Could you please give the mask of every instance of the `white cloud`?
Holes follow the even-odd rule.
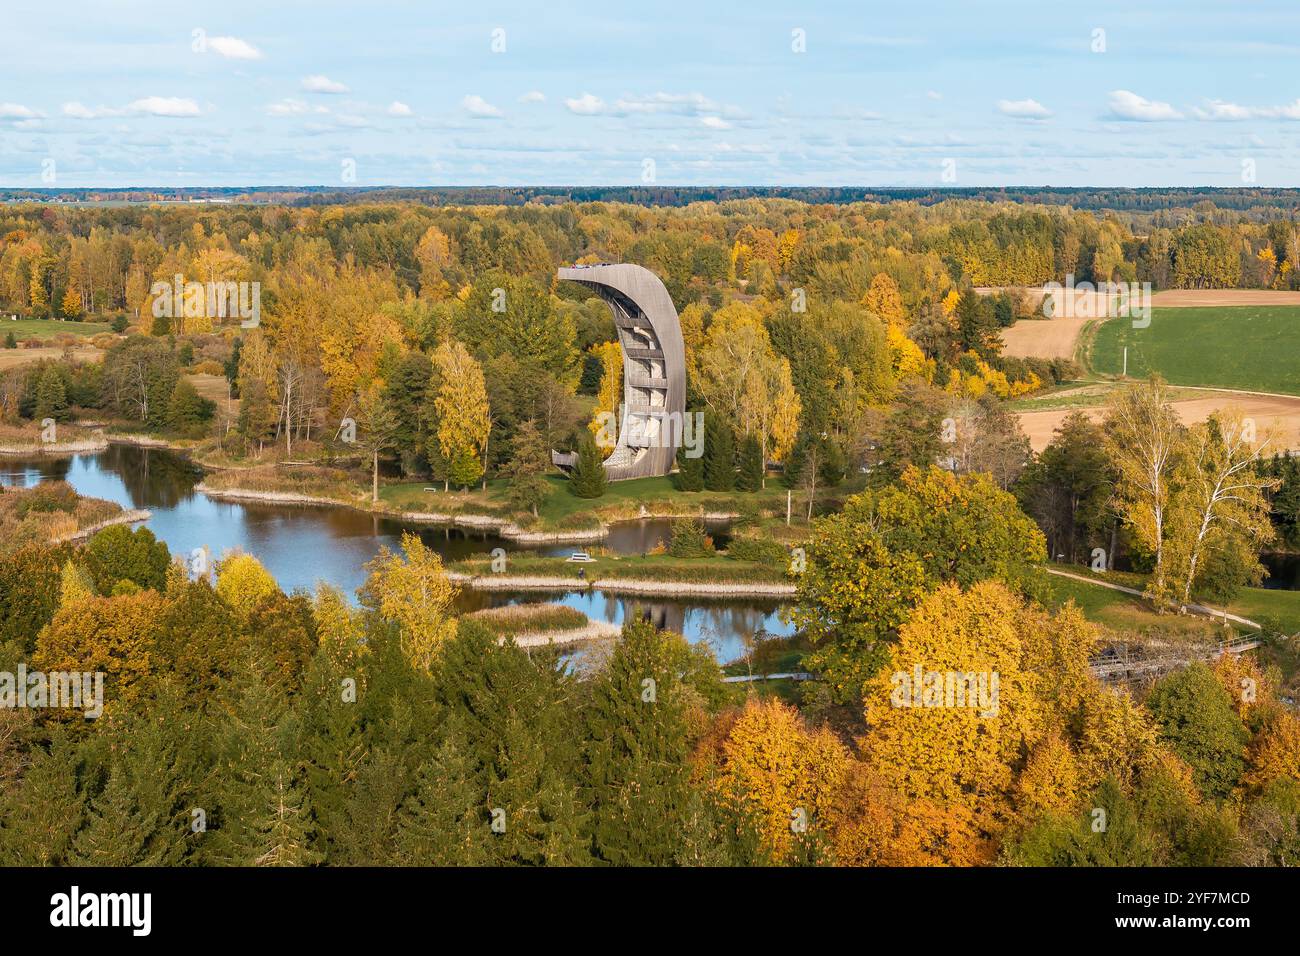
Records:
[[[584,92],[580,98],[565,98],[565,106],[572,112],[580,115],[596,115],[604,112],[606,108],[604,101],[590,93]]]
[[[77,101],[66,102],[62,108],[63,114],[72,118],[86,120],[110,117],[118,117],[130,114],[140,114],[176,118],[196,117],[202,115],[202,110],[194,100],[188,98],[174,97],[150,96],[133,101],[124,108],[117,108],[105,106],[89,107]]]
[[[223,36],[209,38],[208,43],[214,51],[226,58],[246,60],[255,60],[264,58],[262,52],[244,40],[234,37]]]
[[[1198,119],[1210,121],[1237,121],[1251,119],[1275,119],[1300,120],[1300,98],[1293,103],[1274,107],[1259,107],[1245,106],[1216,99],[1207,101],[1205,108],[1196,108],[1193,112]]]
[[[883,115],[876,111],[860,109],[852,109],[838,111],[834,114],[837,118],[855,122],[859,121],[874,122],[883,119]]]
[[[1180,119],[1183,115],[1168,103],[1164,102],[1148,100],[1130,91],[1124,90],[1111,91],[1109,98],[1109,105],[1112,116],[1121,119],[1145,122],[1151,122]]]
[[[6,102],[0,104],[0,119],[28,120],[39,118],[44,115],[23,105]]]
[[[1051,110],[1032,98],[1028,98],[1021,100],[1009,100],[1003,99],[998,101],[997,108],[1002,114],[1018,118],[1037,119],[1045,119],[1052,116]]]
[[[102,106],[91,108],[79,102],[74,101],[63,104],[62,111],[65,115],[77,119],[92,119],[111,116],[121,116],[123,111]]]
[[[1194,110],[1198,118],[1207,120],[1222,121],[1232,121],[1250,119],[1256,115],[1255,109],[1220,100],[1209,100],[1204,109],[1198,108]]]
[[[942,95],[940,92],[933,90],[928,90],[926,94],[927,97],[932,100],[942,100]]]
[[[304,91],[322,94],[342,94],[350,92],[348,87],[323,75],[310,75],[302,79],[301,87]]]
[[[296,98],[287,98],[267,106],[266,111],[269,115],[283,116],[292,115],[298,115],[310,113],[329,113],[328,109],[322,106],[314,106]]]
[[[492,118],[499,117],[503,115],[500,109],[488,102],[482,97],[476,94],[468,94],[462,100],[462,107],[472,115],[479,117]]]
[[[625,95],[611,104],[590,93],[584,92],[581,97],[566,99],[564,104],[571,112],[581,115],[604,115],[621,117],[636,116],[667,115],[708,118],[706,125],[719,129],[731,128],[730,120],[745,119],[745,114],[739,108],[716,102],[699,93],[669,93],[660,91],[651,94]]]
[[[150,96],[133,101],[126,109],[133,112],[165,117],[192,117],[201,115],[201,111],[197,103],[187,98]]]
[[[704,115],[711,114],[735,118],[743,115],[739,109],[720,104],[698,93],[675,94],[663,92],[658,92],[648,95],[621,97],[614,105],[614,111],[625,114],[646,113],[658,114],[665,113],[684,115]]]
[[[407,104],[399,101],[393,101],[388,107],[386,112],[391,116],[406,117],[412,116],[413,112]]]
[[[519,98],[519,102],[524,103],[537,103],[544,102],[546,98],[544,94],[539,91],[534,90],[526,93]]]

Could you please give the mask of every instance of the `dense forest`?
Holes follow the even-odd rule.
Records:
[[[1277,699],[1276,676],[1244,658],[1194,664],[1158,680],[1140,699],[1106,688],[1087,672],[1097,632],[1072,605],[1052,614],[1024,594],[1032,563],[1042,558],[1042,535],[986,477],[914,471],[819,527],[812,576],[798,606],[807,628],[834,631],[829,647],[859,672],[848,724],[814,694],[799,707],[725,684],[710,651],[643,621],[629,622],[618,641],[574,666],[546,649],[524,650],[472,619],[454,617],[442,563],[413,536],[404,539],[404,555],[379,554],[355,608],[330,587],[287,596],[252,556],[228,555],[212,573],[189,574],[146,529],[109,528],[82,546],[23,546],[0,557],[0,653],[6,672],[105,673],[104,709],[97,719],[37,705],[0,709],[0,862],[27,865],[600,865],[1288,865],[1300,854],[1300,719]],[[948,669],[997,675],[978,712],[917,687],[899,703],[899,677]],[[881,585],[844,618],[844,575],[853,561],[877,562],[903,589]],[[952,565],[936,558],[958,533],[971,542]],[[10,490],[9,499],[49,492]]]
[[[1190,642],[1182,613],[1194,599],[1225,601],[1262,578],[1261,549],[1298,540],[1300,472],[1231,410],[1186,426],[1161,380],[1119,383],[1101,419],[1072,414],[1036,456],[1008,402],[1080,376],[1075,362],[1004,357],[999,332],[1035,308],[1015,287],[1054,281],[1148,281],[1159,287],[1300,289],[1300,232],[1288,213],[1208,208],[1137,215],[964,198],[814,204],[769,196],[656,207],[600,201],[478,206],[365,202],[313,205],[0,206],[0,311],[66,340],[7,335],[8,349],[43,349],[36,360],[0,366],[0,438],[29,441],[47,420],[81,439],[103,424],[178,445],[243,482],[322,477],[378,504],[382,480],[468,501],[490,481],[507,490],[510,518],[528,527],[556,494],[596,500],[608,493],[595,440],[601,413],[617,411],[624,372],[608,307],[554,276],[562,263],[637,262],[661,276],[681,315],[690,407],[705,420],[703,457],[681,457],[671,486],[694,509],[706,491],[737,512],[736,543],[793,584],[794,650],[812,678],[784,696],[728,685],[710,652],[631,615],[619,641],[578,661],[516,643],[455,608],[447,568],[415,535],[371,563],[357,606],[332,588],[286,594],[252,555],[230,554],[196,573],[145,530],[110,527],[77,544],[46,533],[99,513],[58,485],[0,492],[0,668],[105,673],[105,712],[93,721],[47,708],[0,708],[0,861],[25,864],[399,864],[1286,865],[1300,855],[1300,742],[1285,635],[1268,628],[1268,660],[1228,655],[1176,669],[1129,694],[1099,683],[1089,660],[1123,640],[1048,593],[1044,563],[1126,559],[1158,614],[1153,643]],[[176,282],[258,284],[258,321],[212,315],[200,293],[171,297]],[[934,702],[930,673],[997,676],[976,710]],[[679,521],[666,560],[713,552],[701,526]],[[776,480],[807,497],[797,522],[761,493]],[[548,450],[577,448],[575,472],[560,480]],[[198,393],[194,381],[221,383],[219,402]]]
[[[406,467],[445,476],[452,457],[473,455],[489,473],[510,458],[520,425],[535,421],[551,445],[575,447],[586,411],[567,402],[576,392],[608,401],[619,394],[613,326],[603,305],[553,278],[558,264],[632,260],[660,274],[679,309],[691,359],[692,406],[711,408],[743,433],[753,433],[752,415],[722,381],[745,373],[736,362],[757,361],[760,406],[776,400],[785,407],[757,436],[778,463],[793,446],[792,415],[803,438],[826,435],[838,457],[853,461],[870,448],[870,420],[904,382],[915,379],[970,400],[1015,397],[1071,375],[1068,365],[1001,357],[997,332],[1033,308],[1016,294],[978,295],[977,287],[1036,284],[1073,274],[1078,281],[1150,281],[1158,288],[1299,287],[1300,230],[1281,214],[1264,223],[1217,209],[1186,218],[1161,217],[1139,233],[1114,214],[967,200],[817,205],[782,199],[747,199],[663,209],[605,203],[437,208],[414,205],[7,207],[0,214],[0,310],[26,318],[100,319],[164,342],[184,338],[187,359],[222,365],[244,403],[239,435],[246,444],[310,439],[317,423],[334,432],[342,418],[381,413],[373,393],[387,388]],[[394,382],[429,383],[436,348],[453,340],[470,353],[443,357],[483,376],[492,428],[467,426],[459,439],[434,445],[411,436],[431,426],[413,412],[423,399]],[[171,284],[178,275],[184,283],[257,283],[263,322],[250,331],[208,317],[202,308],[158,316],[156,283]],[[732,327],[754,330],[754,356],[725,355],[723,332]],[[137,401],[133,415],[146,419],[164,412],[165,401]],[[6,415],[15,415],[15,388],[7,388]]]

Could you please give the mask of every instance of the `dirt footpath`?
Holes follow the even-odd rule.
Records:
[[[1172,406],[1186,425],[1205,421],[1215,410],[1232,406],[1241,409],[1243,414],[1255,420],[1257,432],[1261,435],[1272,430],[1278,434],[1271,447],[1279,449],[1300,449],[1300,398],[1263,396],[1226,392],[1220,396],[1173,402]],[[1079,408],[1025,412],[1019,414],[1020,423],[1035,452],[1039,452],[1050,443],[1054,431],[1068,415],[1075,411],[1081,411],[1096,421],[1103,417],[1105,408]]]

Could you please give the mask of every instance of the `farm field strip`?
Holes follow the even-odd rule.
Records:
[[[1156,308],[1148,328],[1134,328],[1131,322],[1120,320],[1104,322],[1097,330],[1089,358],[1097,374],[1118,376],[1123,369],[1123,349],[1128,348],[1128,376],[1143,377],[1154,371],[1165,377],[1171,384],[1300,395],[1300,363],[1295,362],[1295,350],[1286,347],[1286,343],[1300,343],[1300,306],[1201,307]]]
[[[1174,407],[1184,424],[1203,421],[1218,409],[1233,406],[1255,419],[1258,429],[1275,433],[1278,448],[1300,449],[1300,364],[1294,361],[1294,351],[1278,344],[1300,341],[1300,294],[1247,290],[1171,290],[1152,297],[1156,305],[1149,328],[1134,328],[1130,320],[1023,320],[1004,332],[1008,354],[1019,354],[1028,344],[1043,351],[1025,353],[1045,358],[1080,350],[1089,372],[1104,379],[1021,400],[1015,406],[1034,451],[1040,451],[1067,415],[1078,410],[1097,420],[1123,368],[1123,349],[1128,346],[1128,376],[1136,379],[1158,371],[1174,388]],[[1055,333],[1018,331],[1031,326],[1057,326]]]

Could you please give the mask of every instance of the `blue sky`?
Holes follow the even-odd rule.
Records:
[[[624,184],[721,185],[1238,185],[1300,186],[1300,3],[1288,2],[784,2],[478,2],[235,0],[219,3],[7,0],[0,14],[0,186],[40,187],[44,169],[59,186]]]

